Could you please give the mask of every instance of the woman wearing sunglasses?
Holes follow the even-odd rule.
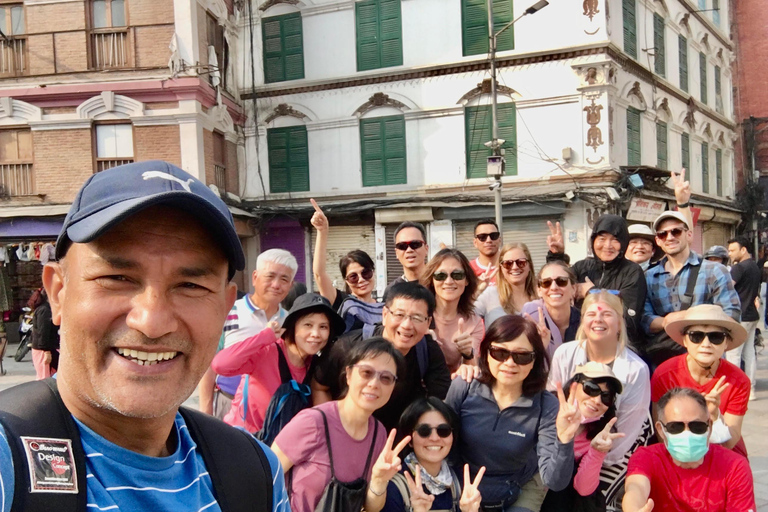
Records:
[[[577,367],[593,361],[611,366],[613,372],[623,386],[623,393],[617,399],[616,406],[618,421],[615,428],[626,436],[616,440],[604,460],[603,465],[606,473],[621,474],[626,467],[626,454],[634,452],[638,447],[647,444],[652,435],[652,421],[649,413],[650,405],[650,381],[648,367],[640,357],[627,347],[627,333],[622,313],[623,309],[622,300],[615,290],[595,290],[588,294],[582,305],[581,323],[574,342],[565,343],[557,348],[553,357],[547,385],[548,390],[554,391],[558,384],[563,384],[571,378]],[[621,506],[615,502],[623,485],[623,478],[614,481],[606,493],[607,506]]]
[[[547,374],[548,358],[535,323],[518,315],[505,315],[491,324],[480,346],[478,362],[481,372],[478,378],[469,383],[459,378],[453,380],[445,401],[459,415],[462,434],[458,446],[460,455],[474,477],[484,465],[488,469],[479,486],[483,510],[497,510],[505,512],[539,511],[547,489],[561,490],[566,487],[571,477],[574,462],[573,439],[580,425],[578,407],[566,401],[562,389],[558,389],[558,398],[544,390]]]
[[[477,279],[466,256],[456,249],[446,248],[441,250],[430,260],[425,269],[421,283],[435,295],[436,307],[433,317],[434,328],[433,333],[443,352],[450,372],[455,372],[464,361],[472,361],[485,332],[483,320],[474,313],[474,297],[477,287]]]
[[[424,512],[428,511],[463,512],[478,512],[481,500],[481,496],[477,488],[484,472],[482,467],[474,481],[470,481],[466,467],[463,492],[461,482],[446,460],[458,435],[458,421],[452,409],[436,397],[427,397],[418,400],[410,405],[402,414],[398,427],[399,436],[410,435],[411,441],[404,451],[403,468],[389,483],[387,491],[387,499],[383,512]]]
[[[565,342],[574,340],[581,320],[579,310],[573,306],[576,290],[576,276],[572,269],[562,261],[555,260],[544,265],[540,270],[537,277],[539,299],[526,303],[522,310],[523,315],[529,315],[534,322],[542,322],[542,315],[545,329],[541,329],[543,341],[551,358],[554,354],[555,349]]]
[[[477,314],[484,318],[488,325],[497,318],[506,314],[519,314],[525,304],[538,298],[535,280],[535,273],[530,252],[527,246],[522,243],[506,244],[500,251],[499,271],[501,278],[497,277],[496,284],[488,286],[477,298],[475,305]]]
[[[294,512],[337,511],[330,508],[330,495],[334,490],[343,496],[342,510],[360,510],[364,504],[366,510],[380,511],[386,500],[387,487],[390,480],[401,468],[399,453],[411,438],[406,436],[398,445],[393,444],[397,432],[393,429],[388,436],[382,424],[371,415],[388,402],[397,380],[404,370],[404,358],[390,342],[380,337],[373,337],[356,344],[349,353],[344,375],[348,388],[342,399],[328,402],[300,412],[279,434],[272,445],[285,473],[291,508]]]
[[[574,449],[576,464],[573,477],[568,487],[561,491],[549,491],[542,507],[542,512],[560,512],[566,510],[577,510],[581,512],[604,512],[606,508],[604,495],[598,488],[603,460],[611,448],[615,439],[622,438],[624,434],[616,433],[614,427],[617,420],[615,404],[616,396],[622,392],[623,387],[609,366],[595,362],[589,362],[584,365],[577,367],[573,376],[564,388],[566,399],[576,400],[581,418],[581,425],[577,431],[574,441]],[[575,396],[569,395],[572,383],[576,383]]]
[[[743,326],[728,315],[717,305],[699,305],[687,309],[684,318],[669,323],[664,329],[672,339],[686,348],[687,353],[671,358],[657,368],[651,381],[651,397],[654,405],[653,410],[655,418],[657,411],[656,404],[665,393],[676,387],[692,388],[705,396],[713,428],[710,442],[723,445],[746,457],[747,453],[741,433],[742,424],[747,408],[750,391],[750,381],[743,371],[723,358],[724,353],[744,343],[748,334]]]

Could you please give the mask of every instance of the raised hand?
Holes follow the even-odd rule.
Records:
[[[490,265],[483,273],[478,276],[479,286],[481,290],[492,284],[492,280],[496,275],[498,273],[499,267]]]
[[[545,317],[541,305],[538,309],[538,321],[534,320],[532,316],[528,313],[524,313],[524,315],[527,319],[536,324],[536,326],[545,348],[548,346],[551,340],[551,331],[547,326]]]
[[[428,333],[432,338],[439,346],[443,346],[443,341],[439,339],[434,329],[429,329]]]
[[[383,448],[372,469],[371,487],[374,488],[377,494],[385,490],[387,484],[396,473],[402,469],[401,461],[399,454],[403,449],[411,441],[411,436],[407,436],[397,444],[393,449],[394,441],[396,434],[396,429],[392,429]]]
[[[686,169],[683,167],[679,173],[671,171],[671,179],[674,189],[675,198],[678,204],[684,204],[689,202],[691,195],[691,191],[690,182],[685,180]]]
[[[415,481],[411,476],[409,471],[405,471],[405,477],[410,493],[411,510],[414,512],[426,512],[430,510],[434,500],[434,496],[425,492],[422,484],[421,475],[421,470],[419,465],[415,465]]]
[[[451,374],[451,379],[461,378],[467,382],[470,383],[479,377],[481,373],[479,367],[474,365],[468,364],[462,364],[456,371]]]
[[[549,249],[552,253],[564,253],[564,243],[561,225],[558,221],[554,226],[550,221],[546,221],[550,231],[550,235],[547,236],[547,242]]]
[[[720,413],[719,406],[720,408],[721,396],[722,392],[729,387],[730,383],[725,382],[726,377],[722,376],[717,382],[710,392],[705,395],[705,398],[709,415],[712,422],[716,421]]]
[[[591,442],[591,446],[598,451],[604,453],[608,453],[611,449],[613,445],[613,441],[618,438],[624,437],[625,433],[612,433],[611,430],[619,418],[613,417],[608,423],[601,432],[596,435]]]
[[[457,347],[460,353],[467,359],[473,357],[473,345],[472,347],[473,340],[471,336],[471,332],[467,329],[465,330],[464,319],[460,317],[458,321],[458,329],[453,336],[452,341]]]
[[[310,199],[310,201],[313,206],[315,211],[310,221],[313,227],[319,232],[327,232],[329,228],[329,223],[327,217],[314,199]]]
[[[479,512],[482,497],[478,489],[478,488],[486,469],[484,465],[479,470],[473,482],[470,478],[469,467],[466,463],[464,466],[464,478],[462,494],[459,503],[461,512]]]
[[[576,382],[572,383],[569,396],[571,397],[570,402],[565,399],[562,384],[557,382],[557,395],[560,403],[560,407],[556,419],[556,424],[558,439],[564,444],[571,442],[575,436],[581,423],[581,414],[575,397],[578,384]]]
[[[654,502],[653,500],[649,498],[644,506],[637,511],[638,512],[650,512],[653,510],[654,506]]]
[[[589,277],[586,277],[584,283],[577,284],[577,299],[584,299],[590,290],[596,285],[591,281]]]
[[[273,331],[276,337],[281,337],[285,330],[284,328],[281,328],[280,324],[276,321],[270,321],[267,325],[267,327]]]

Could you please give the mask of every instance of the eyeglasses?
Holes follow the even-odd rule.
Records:
[[[546,278],[538,280],[538,286],[542,288],[550,288],[554,282],[557,286],[563,288],[570,284],[570,279],[567,277],[557,277],[555,278]]]
[[[657,231],[655,236],[660,239],[666,239],[668,234],[671,234],[675,238],[680,237],[682,233],[686,231],[685,229],[677,227],[669,230]]]
[[[720,345],[731,335],[727,332],[715,331],[714,332],[692,331],[687,331],[686,334],[689,338],[692,343],[697,344],[701,344],[706,337],[712,345]]]
[[[351,367],[357,369],[361,378],[367,381],[370,381],[376,378],[385,386],[390,386],[394,384],[398,377],[389,371],[376,371],[373,367],[366,365],[352,365]]]
[[[588,291],[589,294],[595,294],[599,293],[604,292],[611,294],[611,295],[620,296],[621,293],[620,290],[594,288],[593,288]]]
[[[430,317],[426,317],[419,315],[408,315],[400,311],[395,312],[390,310],[386,308],[394,318],[396,320],[399,322],[403,322],[406,318],[410,319],[412,323],[417,324],[422,324],[428,321]]]
[[[499,240],[500,236],[500,232],[493,232],[491,233],[483,233],[475,235],[475,238],[479,240],[481,242],[485,242],[489,238],[493,241]]]
[[[516,364],[521,365],[527,365],[532,363],[535,359],[535,352],[517,352],[494,346],[489,346],[489,355],[495,360],[502,363],[507,361],[511,357]]]
[[[361,278],[362,280],[370,281],[373,276],[373,270],[368,268],[364,268],[360,273],[351,273],[346,275],[345,279],[348,283],[353,284],[357,284]]]
[[[687,422],[678,421],[674,421],[666,423],[661,423],[665,430],[670,434],[674,435],[682,433],[687,427],[693,434],[701,435],[707,433],[709,426],[708,422],[698,420],[685,423]]]
[[[465,279],[466,275],[465,271],[459,270],[455,270],[449,274],[443,271],[435,272],[432,277],[436,281],[444,281],[450,276],[455,281],[459,281]]]
[[[518,268],[522,270],[526,268],[528,264],[528,260],[524,258],[513,260],[504,260],[499,263],[506,271],[512,271],[513,265],[517,265]]]
[[[609,408],[615,401],[615,395],[611,390],[606,391],[600,388],[600,387],[595,381],[588,379],[582,379],[581,383],[584,393],[591,397],[595,397],[600,396],[602,403]]]
[[[395,244],[395,249],[402,251],[406,251],[410,248],[415,251],[419,249],[425,245],[425,241],[416,240],[412,240],[414,241],[400,242]]]
[[[441,424],[434,427],[430,425],[426,424],[422,424],[417,426],[414,430],[414,432],[423,438],[428,438],[431,434],[434,429],[440,438],[446,438],[452,435],[452,429],[450,425],[446,424]]]

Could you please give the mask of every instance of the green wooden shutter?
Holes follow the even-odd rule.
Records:
[[[401,65],[403,61],[402,48],[401,0],[365,0],[356,4],[357,46],[357,63],[358,71]]]
[[[656,13],[653,17],[654,37],[654,53],[655,51],[654,68],[655,72],[662,77],[665,76],[666,65],[665,60],[665,28],[664,19]]]
[[[492,113],[490,104],[482,106],[467,107],[465,111],[465,129],[467,178],[487,178],[487,157],[492,155],[492,150],[484,145],[492,139]],[[514,103],[504,103],[497,106],[497,115],[499,127],[498,132],[498,137],[506,141],[501,147],[505,149],[506,175],[517,175],[516,126],[516,107]]]
[[[679,76],[680,88],[684,91],[688,92],[688,48],[687,39],[681,35],[679,37]]]
[[[690,177],[690,139],[688,133],[683,133],[681,136],[682,162],[682,166],[687,172],[687,176]]]
[[[381,67],[399,66],[403,64],[402,28],[401,9],[401,0],[379,0],[380,19],[381,61]]]
[[[640,111],[631,107],[628,107],[627,112],[627,133],[628,165],[636,166],[641,164],[641,139],[640,126],[641,116]]]
[[[723,196],[723,183],[722,160],[722,149],[717,149],[715,153],[716,159],[716,191],[718,196]]]
[[[708,89],[707,76],[707,59],[705,53],[700,53],[699,57],[700,69],[700,101],[705,104],[708,102],[708,94],[707,87]]]
[[[463,51],[464,56],[489,53],[489,34],[488,23],[487,0],[462,0],[462,29]],[[498,31],[513,20],[513,0],[493,0],[492,4],[494,25],[494,32]],[[514,27],[510,27],[497,38],[497,51],[514,50]]]
[[[284,15],[272,17],[262,20],[262,34],[265,82],[270,83],[304,78],[303,45],[303,34],[301,13],[293,13]]]
[[[307,133],[306,127],[302,126],[278,128],[268,129],[267,135],[270,183],[270,192],[275,193],[309,191],[309,167]]]
[[[506,141],[501,147],[505,149],[505,175],[517,175],[517,161],[516,138],[516,107],[514,103],[506,103],[498,105],[497,114],[499,127],[498,132],[499,138]],[[489,157],[491,152],[489,149],[488,154]]]
[[[667,124],[663,122],[657,122],[656,125],[657,158],[657,167],[664,170],[668,169],[668,155],[667,134],[668,136],[667,128]]]
[[[637,37],[636,14],[636,0],[623,0],[623,24],[624,46],[624,52],[636,59],[637,57]]]
[[[709,193],[709,154],[708,143],[704,142],[701,146],[702,175],[702,189],[703,193]]]
[[[404,116],[388,116],[378,118],[361,120],[360,125],[362,172],[363,176],[363,186],[372,186],[402,184],[407,184],[406,145]]]

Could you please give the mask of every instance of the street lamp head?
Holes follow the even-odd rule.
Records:
[[[533,14],[537,12],[547,6],[550,3],[546,0],[540,0],[534,4],[527,9],[526,8],[525,14]]]

